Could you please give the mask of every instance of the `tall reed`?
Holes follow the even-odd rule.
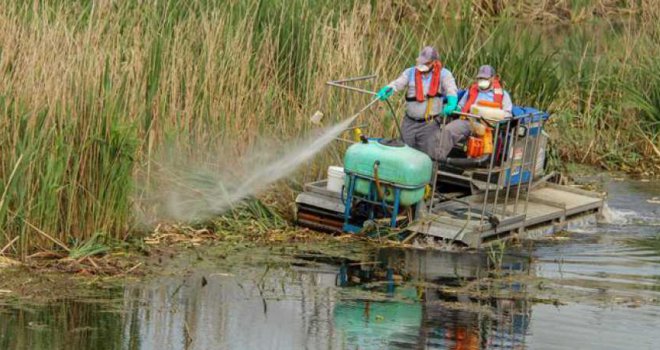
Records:
[[[212,164],[214,153],[222,152],[226,158],[239,158],[263,137],[286,139],[311,132],[308,115],[321,108],[332,123],[363,105],[369,97],[330,89],[323,83],[332,79],[374,73],[380,78],[361,86],[375,90],[412,64],[421,45],[438,45],[445,65],[453,71],[462,87],[470,83],[478,64],[495,64],[516,102],[557,111],[557,154],[564,159],[590,162],[615,167],[617,163],[636,164],[654,155],[652,144],[657,144],[658,128],[649,118],[657,118],[657,73],[658,43],[650,29],[637,26],[599,27],[601,39],[591,37],[589,30],[559,29],[506,19],[525,12],[529,2],[506,1],[500,20],[478,15],[478,4],[450,2],[434,8],[425,2],[344,2],[291,0],[201,1],[170,0],[146,2],[84,1],[19,2],[4,0],[0,2],[0,163],[0,247],[19,235],[20,239],[9,251],[24,257],[37,248],[51,248],[56,240],[67,246],[101,232],[120,239],[135,231],[135,211],[148,212],[141,199],[148,193],[150,173],[159,168],[158,156],[176,149],[177,155]],[[286,185],[296,188],[298,183],[320,176],[326,164],[340,162],[342,146],[336,145]],[[394,136],[396,128],[378,107],[358,120],[374,135]],[[634,8],[631,15],[652,25],[658,12],[644,2],[628,2],[620,8]],[[291,200],[291,192],[284,191],[283,201]],[[637,137],[640,127],[645,138]]]

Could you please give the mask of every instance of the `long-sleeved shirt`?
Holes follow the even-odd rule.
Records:
[[[511,98],[507,91],[503,91],[502,110],[506,112],[509,118],[512,114],[512,110],[513,106]],[[491,87],[489,90],[483,91],[479,91],[475,103],[481,100],[489,102],[494,102],[495,95],[493,90]],[[469,89],[462,97],[457,105],[462,109],[468,101]]]
[[[431,116],[440,115],[443,107],[442,96],[427,99],[421,102],[414,100],[416,96],[415,79],[415,67],[411,67],[403,71],[402,74],[388,85],[394,88],[395,92],[406,90],[406,115],[414,119],[424,119],[428,102],[432,103],[430,114]],[[442,68],[440,75],[440,94],[446,96],[457,96],[458,89],[453,75],[447,68]],[[422,80],[424,87],[424,94],[427,95],[430,88],[430,84],[433,73],[429,72],[422,75]]]

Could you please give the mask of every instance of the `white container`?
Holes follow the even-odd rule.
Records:
[[[478,115],[488,120],[493,120],[498,121],[506,118],[507,114],[502,109],[484,106],[479,105],[475,104],[471,108],[471,114]]]
[[[342,191],[345,175],[343,167],[335,166],[329,166],[327,172],[328,178],[326,188],[329,191],[338,193]]]
[[[539,141],[539,147],[535,167],[536,167],[535,171],[535,175],[538,176],[544,175],[544,169],[546,153],[548,140],[548,134],[543,130],[541,134],[541,138]]]

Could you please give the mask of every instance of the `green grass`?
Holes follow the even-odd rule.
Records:
[[[480,17],[474,3],[448,2],[433,8],[425,2],[333,2],[325,0],[167,1],[136,2],[54,1],[23,2],[0,0],[0,242],[1,247],[18,235],[20,239],[9,252],[24,257],[34,250],[54,248],[41,231],[60,241],[86,241],[98,231],[114,239],[126,239],[140,223],[135,214],[155,211],[142,200],[150,195],[150,175],[159,167],[155,159],[170,151],[191,161],[212,163],[214,152],[237,159],[263,138],[290,139],[310,132],[309,115],[321,108],[329,123],[358,109],[368,98],[326,88],[324,81],[375,72],[380,78],[363,86],[374,89],[397,76],[406,67],[411,66],[421,45],[438,45],[445,65],[452,70],[461,86],[467,86],[480,63],[495,64],[516,103],[553,110],[553,165],[565,160],[646,171],[657,170],[659,125],[658,9],[647,1],[621,1],[615,6],[605,2],[545,2],[539,7],[529,7],[529,1],[509,1],[504,9],[486,12],[501,14],[501,18]],[[319,176],[326,165],[340,162],[343,146],[339,145],[326,151],[285,185],[293,187]],[[394,136],[396,127],[384,117],[385,109],[364,115],[357,123],[369,125],[368,134]],[[545,22],[585,22],[579,25],[549,25]],[[620,23],[605,21],[623,14],[629,16]],[[278,196],[283,209],[291,196]],[[518,21],[523,14],[537,22]],[[263,221],[274,220],[272,216],[256,215]],[[398,99],[397,110],[401,114],[403,103]]]
[[[101,234],[97,233],[85,241],[77,244],[70,250],[68,257],[76,260],[97,255],[106,253],[110,250],[110,246],[105,242],[106,238]]]

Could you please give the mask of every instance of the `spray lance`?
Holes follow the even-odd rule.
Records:
[[[326,84],[331,86],[371,95],[376,96],[376,92],[352,86],[345,84],[349,83],[373,79],[377,77],[377,75],[369,75],[326,82]],[[391,117],[397,129],[398,137],[401,138],[402,134],[394,109],[389,100],[385,100],[386,103],[390,111]],[[369,103],[348,119],[354,119],[359,115],[368,109],[380,99],[374,97]],[[310,118],[311,122],[316,125],[319,125],[324,115],[321,111],[316,111]],[[364,126],[357,126],[346,129],[349,130],[353,129],[355,137],[364,142],[366,139],[359,129]],[[349,140],[339,139],[343,141],[347,141]]]

